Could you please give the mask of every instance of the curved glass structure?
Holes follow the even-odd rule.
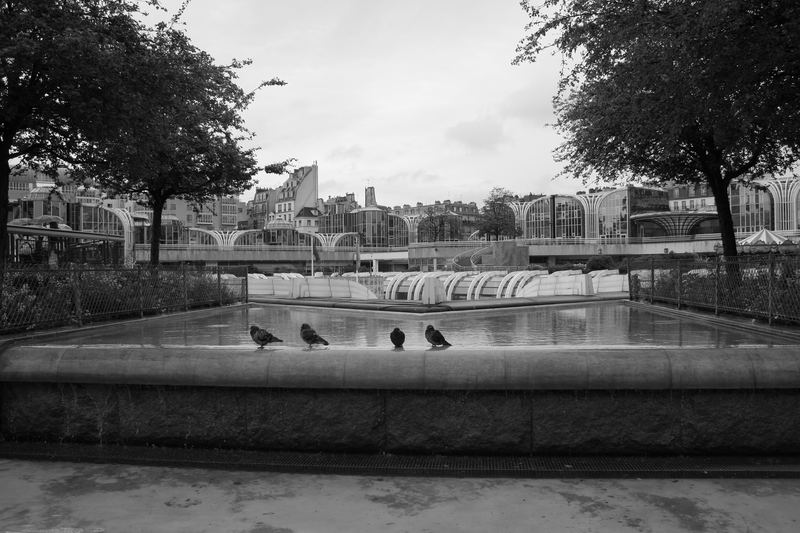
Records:
[[[729,188],[731,213],[736,231],[745,233],[757,231],[764,228],[774,230],[773,215],[773,198],[766,190],[751,188],[733,183]]]
[[[552,229],[551,208],[551,201],[550,197],[545,197],[533,201],[525,217],[525,235],[529,238],[551,238],[553,235]]]
[[[553,208],[553,238],[575,238],[584,236],[585,220],[585,216],[584,209],[579,200],[570,196],[552,196]]]
[[[598,234],[600,238],[609,237],[628,237],[628,191],[625,189],[612,192],[605,196],[598,207]]]

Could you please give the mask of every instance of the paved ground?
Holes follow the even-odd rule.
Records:
[[[270,533],[317,532],[500,532],[717,532],[784,533],[800,531],[800,479],[528,479],[317,475],[209,469],[0,459],[0,532],[94,533],[109,532],[224,532]]]

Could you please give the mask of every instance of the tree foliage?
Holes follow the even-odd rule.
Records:
[[[435,242],[447,240],[454,240],[460,238],[461,221],[459,216],[450,212],[443,206],[438,207],[434,206],[429,206],[425,211],[418,224],[417,230],[420,242]]]
[[[736,255],[736,242],[727,189],[732,180],[751,181],[767,174],[784,172],[799,158],[800,144],[800,38],[800,4],[793,0],[754,2],[747,0],[642,0],[637,2],[594,0],[547,0],[536,6],[526,0],[521,3],[531,19],[527,35],[520,43],[515,63],[533,61],[548,48],[562,53],[564,67],[559,92],[555,97],[556,127],[566,138],[556,157],[566,163],[565,172],[586,179],[692,183],[706,182],[714,194],[719,216],[725,256]]]
[[[0,266],[5,265],[8,242],[7,225],[10,175],[15,166],[22,165],[54,172],[56,168],[80,158],[87,148],[86,131],[116,120],[126,89],[125,74],[128,59],[139,46],[142,29],[135,16],[139,3],[123,0],[2,0],[0,4]]]
[[[502,237],[513,238],[522,234],[521,228],[517,227],[514,213],[509,204],[516,198],[511,192],[502,188],[496,187],[491,190],[490,195],[484,202],[477,220],[477,227],[480,235],[498,240]]]
[[[245,127],[241,114],[253,98],[254,92],[246,93],[236,83],[236,71],[248,62],[234,62],[230,65],[217,65],[211,56],[194,46],[184,32],[161,24],[148,38],[145,52],[135,58],[134,73],[137,80],[131,91],[131,98],[124,108],[125,120],[103,129],[95,141],[96,151],[87,167],[104,188],[117,195],[129,195],[152,209],[150,263],[158,264],[162,212],[169,198],[179,198],[200,205],[220,196],[240,193],[250,187],[253,176],[259,171],[255,157],[255,148],[244,148],[253,136]],[[283,85],[282,81],[274,79],[261,85]]]

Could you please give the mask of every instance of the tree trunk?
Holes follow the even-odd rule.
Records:
[[[733,222],[728,192],[727,183],[722,178],[720,168],[715,168],[711,175],[707,175],[708,181],[715,199],[716,208],[717,210],[724,257],[737,257],[737,245],[735,231],[735,226]]]
[[[154,267],[159,265],[159,260],[160,240],[162,221],[162,214],[165,203],[165,201],[159,201],[152,204],[153,210],[151,225],[150,259],[150,265]]]

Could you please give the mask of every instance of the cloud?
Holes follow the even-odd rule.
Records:
[[[330,159],[355,159],[361,157],[364,153],[364,149],[359,145],[351,145],[349,146],[341,146],[334,148],[329,154]]]
[[[500,102],[499,107],[500,116],[504,118],[530,121],[540,126],[554,122],[554,115],[553,110],[552,97],[545,91],[533,84],[529,86],[513,92],[508,95]]]
[[[463,145],[469,149],[481,151],[495,151],[506,139],[502,122],[494,117],[484,117],[469,121],[461,122],[447,129],[446,133],[446,137]]]

